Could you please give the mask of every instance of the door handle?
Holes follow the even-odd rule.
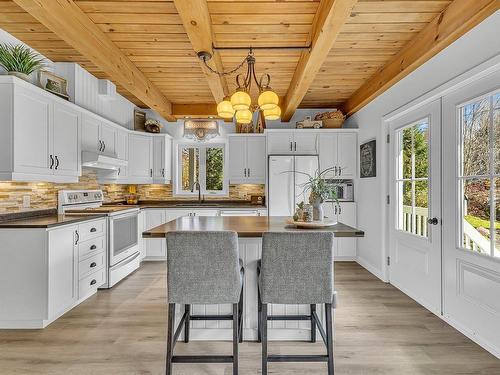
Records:
[[[244,168],[244,177],[247,177],[246,168]]]
[[[103,148],[102,141],[100,140],[98,140],[98,145],[99,143],[98,150],[100,152],[104,151],[101,149]]]
[[[80,239],[79,235],[78,230],[75,230],[75,237],[76,235],[75,245],[79,243],[79,237]]]
[[[437,217],[436,219],[435,217],[433,218],[429,218],[427,221],[428,224],[433,225],[438,225],[439,221]]]
[[[52,169],[54,165],[54,159],[52,155],[48,155],[50,156],[50,165],[49,169]]]
[[[59,161],[58,156],[55,156],[55,160],[56,162],[55,166],[55,170],[57,170],[59,165]]]
[[[247,174],[249,178],[250,176],[250,168],[247,168]]]
[[[150,169],[150,177],[153,177],[153,169]]]
[[[118,170],[118,174],[119,176],[121,172],[121,168],[119,166]]]
[[[338,205],[338,213],[341,214],[342,213],[342,209],[340,205]]]
[[[297,145],[295,141],[294,144],[294,151],[297,151],[297,146],[296,148]]]
[[[293,145],[291,141],[290,144],[290,151],[293,151]]]

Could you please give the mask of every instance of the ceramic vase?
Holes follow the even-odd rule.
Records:
[[[316,193],[311,193],[309,201],[313,207],[313,220],[316,221],[323,221],[324,219],[323,201],[322,197],[315,194]]]

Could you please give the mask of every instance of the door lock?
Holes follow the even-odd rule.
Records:
[[[428,224],[433,225],[437,225],[439,222],[438,218],[429,218],[427,221]]]

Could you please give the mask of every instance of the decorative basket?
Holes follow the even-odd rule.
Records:
[[[315,120],[321,120],[323,123],[323,127],[326,128],[341,128],[343,123],[345,120],[346,116],[340,111],[335,111],[331,112],[328,112],[319,114],[315,116]]]

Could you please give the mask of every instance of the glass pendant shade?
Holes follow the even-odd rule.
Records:
[[[218,104],[217,107],[217,113],[219,117],[226,119],[232,119],[235,113],[235,111],[230,101],[228,100],[224,100]]]
[[[276,106],[275,108],[267,110],[264,110],[263,113],[266,120],[279,120],[281,115],[281,110],[279,106]]]
[[[242,124],[248,124],[252,122],[252,113],[250,110],[246,109],[244,110],[239,110],[237,111],[235,116],[236,118],[236,122]]]
[[[269,110],[273,109],[277,106],[279,102],[279,98],[277,94],[274,92],[270,90],[266,90],[261,93],[258,98],[258,104],[261,110]]]
[[[231,104],[234,109],[238,111],[243,110],[248,110],[251,104],[251,99],[250,95],[246,92],[240,89],[241,90],[236,91],[231,97]]]

